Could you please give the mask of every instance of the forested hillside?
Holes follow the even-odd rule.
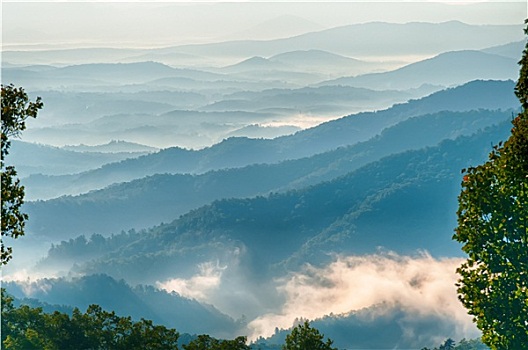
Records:
[[[324,252],[355,254],[373,253],[380,246],[402,253],[411,253],[419,249],[425,249],[440,256],[458,254],[458,246],[451,241],[451,228],[455,223],[456,195],[458,191],[460,169],[476,164],[488,155],[491,142],[502,139],[509,130],[509,121],[472,135],[444,141],[437,146],[389,156],[336,179],[297,190],[245,199],[224,199],[192,211],[171,223],[163,225],[142,234],[128,235],[121,246],[111,243],[98,243],[94,261],[84,267],[90,272],[105,271],[116,278],[121,278],[138,283],[151,283],[162,278],[171,271],[192,267],[202,259],[197,252],[207,260],[229,260],[234,251],[244,252],[243,257],[259,263],[253,267],[266,274],[273,266],[296,268],[306,262],[321,263],[330,258]],[[73,244],[64,244],[52,249],[45,266],[52,264],[55,257],[60,262],[61,256],[76,257],[75,251],[89,250],[85,240],[79,240],[80,248]],[[109,250],[103,249],[108,244]],[[137,261],[143,262],[139,267]]]
[[[385,129],[409,118],[444,111],[467,111],[481,109],[492,110],[518,108],[518,104],[512,91],[514,82],[506,81],[475,81],[456,88],[441,91],[418,100],[414,100],[380,111],[355,114],[286,136],[270,140],[239,138],[231,138],[211,147],[197,151],[193,151],[177,148],[169,148],[150,155],[103,166],[98,169],[74,175],[54,177],[35,175],[25,179],[28,189],[28,196],[32,199],[42,199],[68,194],[76,194],[105,187],[113,183],[127,181],[155,174],[174,173],[203,173],[208,171],[264,163],[274,163],[285,160],[306,157],[369,140]]]
[[[28,204],[28,210],[33,218],[32,230],[41,233],[49,232],[49,228],[54,227],[54,236],[64,238],[68,235],[93,231],[101,233],[110,233],[120,229],[145,228],[160,222],[167,222],[188,211],[217,199],[235,197],[246,197],[304,187],[335,178],[391,154],[434,145],[443,140],[475,132],[482,128],[508,119],[508,111],[480,111],[462,113],[444,112],[409,119],[385,130],[378,136],[367,141],[306,158],[282,162],[278,164],[262,164],[233,169],[213,171],[200,175],[161,174],[130,182],[112,186],[77,197],[63,197],[53,200]],[[73,214],[68,218],[49,214],[67,212]],[[149,202],[149,207],[142,204]],[[33,227],[41,227],[38,231]]]
[[[14,255],[2,269],[2,348],[11,349],[35,348],[233,350],[292,350],[299,341],[307,349],[422,349],[481,350],[480,331],[457,297],[457,269],[467,257],[453,237],[461,189],[469,185],[461,171],[484,163],[495,146],[509,137],[515,115],[520,111],[517,61],[526,43],[518,17],[519,3],[477,3],[458,6],[440,3],[207,3],[71,3],[11,3],[6,4],[5,49],[2,54],[2,115],[21,115],[14,132],[2,125],[2,183],[14,185],[15,206],[7,207],[2,188],[2,223],[10,209],[21,230],[5,241]],[[38,117],[25,120],[5,93],[17,85],[26,101],[38,101]],[[13,19],[27,13],[24,25],[14,31]],[[105,28],[114,13],[113,29]],[[54,21],[42,22],[52,12]],[[162,27],[155,37],[147,34]]]

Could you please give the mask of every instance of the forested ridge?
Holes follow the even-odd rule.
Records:
[[[278,342],[272,336],[271,341],[261,338],[249,343],[244,335],[231,340],[218,339],[205,334],[200,335],[180,334],[177,330],[154,324],[152,321],[142,318],[136,322],[129,316],[123,317],[113,312],[106,311],[97,305],[89,305],[84,313],[77,308],[57,312],[57,307],[28,300],[15,300],[2,288],[1,325],[2,329],[1,342],[6,349],[28,350],[33,349],[51,349],[63,350],[100,349],[117,350],[121,349],[198,350],[292,350],[300,348],[307,349],[336,350],[331,339],[327,338],[307,321],[301,321],[288,333],[283,329],[274,336],[283,340]],[[480,341],[463,339],[457,344],[451,339],[447,339],[437,350],[488,350]],[[328,322],[332,317],[328,317],[315,323]],[[52,309],[54,312],[45,312],[44,308]],[[39,306],[30,306],[35,303]]]
[[[273,23],[286,25],[279,39],[246,40],[252,31],[236,34],[244,40],[224,41],[203,37],[204,43],[153,48],[93,48],[78,48],[33,50],[42,44],[20,51],[14,42],[2,56],[2,233],[1,348],[12,349],[335,350],[339,349],[516,350],[526,348],[526,237],[527,111],[526,84],[528,47],[519,25],[466,24],[459,21],[394,23],[372,22],[321,29],[303,18],[288,16],[275,19]],[[142,20],[156,12],[160,23],[174,16],[179,4],[142,5]],[[181,9],[191,23],[207,17],[210,6],[192,20],[193,3]],[[516,3],[489,4],[498,14],[520,8]],[[359,9],[355,3],[327,3],[319,12],[339,7]],[[99,7],[110,13],[116,8],[98,2],[77,13],[87,13]],[[300,23],[311,31],[285,34]],[[7,22],[15,15],[17,4],[9,3]],[[483,6],[464,6],[463,16]],[[254,3],[236,10],[249,15]],[[520,76],[516,62],[523,47]],[[284,10],[282,3],[261,5]],[[220,2],[215,8],[234,5]],[[41,4],[43,14],[50,4]],[[319,4],[304,4],[300,10]]]

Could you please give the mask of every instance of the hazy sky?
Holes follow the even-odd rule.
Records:
[[[35,45],[39,48],[63,46],[152,47],[235,39],[265,39],[289,36],[342,25],[374,21],[384,21],[400,23],[414,21],[439,22],[457,20],[469,23],[500,24],[521,24],[527,15],[526,1],[508,2],[392,2],[256,2],[252,1],[236,2],[160,2],[146,1],[124,2],[46,2],[42,1],[26,2],[2,1],[2,28],[3,50],[26,48],[30,45]]]

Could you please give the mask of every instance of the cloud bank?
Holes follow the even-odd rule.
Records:
[[[463,259],[457,258],[436,259],[427,254],[411,257],[390,253],[361,256],[340,257],[326,267],[305,266],[302,270],[279,281],[279,291],[286,295],[286,301],[279,312],[266,314],[257,318],[249,323],[250,337],[267,336],[272,335],[276,327],[287,329],[292,326],[296,318],[316,319],[331,314],[345,314],[370,307],[383,305],[383,308],[375,308],[380,315],[396,307],[418,317],[434,317],[456,325],[457,333],[453,337],[473,337],[478,335],[470,317],[457,299],[455,283],[457,279],[455,271]]]
[[[156,287],[169,291],[177,293],[184,297],[195,299],[201,301],[207,301],[207,295],[216,290],[220,286],[222,274],[226,267],[224,266],[220,266],[218,262],[215,264],[211,262],[207,262],[198,265],[199,273],[188,279],[178,278],[171,279],[164,282],[158,282]]]

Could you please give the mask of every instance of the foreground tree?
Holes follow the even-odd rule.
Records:
[[[325,342],[323,341],[324,335],[322,334],[315,328],[310,327],[308,320],[294,328],[290,334],[286,336],[285,345],[281,348],[284,350],[338,350],[332,347],[333,341],[329,339]]]
[[[24,234],[24,226],[28,216],[20,210],[24,200],[24,188],[17,177],[17,172],[13,166],[5,166],[4,161],[9,152],[11,138],[19,136],[22,131],[26,128],[25,122],[28,117],[36,118],[38,111],[44,106],[39,97],[35,102],[30,102],[28,97],[23,88],[16,88],[12,85],[1,85],[1,144],[1,224],[0,265],[4,265],[11,259],[12,249],[4,244],[4,237],[16,238]]]
[[[443,344],[438,347],[430,348],[424,347],[420,350],[489,350],[489,348],[482,343],[479,339],[474,339],[470,340],[462,339],[457,346],[452,338],[448,338]]]
[[[449,338],[439,347],[439,350],[455,350],[455,342],[453,339]]]
[[[34,308],[24,305],[17,307],[13,306],[13,300],[2,288],[1,313],[1,339],[0,348],[17,350],[44,349],[70,350],[89,349],[101,349],[124,350],[134,349],[157,350],[178,350],[177,345],[179,334],[176,330],[157,325],[153,325],[152,321],[143,319],[137,322],[132,321],[130,317],[121,317],[112,312],[103,311],[98,305],[91,305],[84,314],[77,309],[74,310],[71,316],[57,311],[51,314],[44,313],[42,308]]]
[[[247,338],[243,336],[238,337],[232,340],[219,340],[208,335],[199,335],[196,339],[187,344],[182,346],[184,350],[248,350],[251,348],[246,344]]]
[[[484,343],[494,349],[528,349],[528,144],[528,43],[520,62],[521,68],[519,80],[514,91],[522,103],[522,112],[514,119],[510,138],[504,143],[494,147],[487,162],[476,167],[469,168],[464,176],[461,193],[459,197],[458,224],[453,238],[464,244],[462,250],[470,257],[456,270],[461,277],[457,285],[460,300],[474,318],[477,326],[482,332]],[[528,25],[524,33],[528,34]]]

